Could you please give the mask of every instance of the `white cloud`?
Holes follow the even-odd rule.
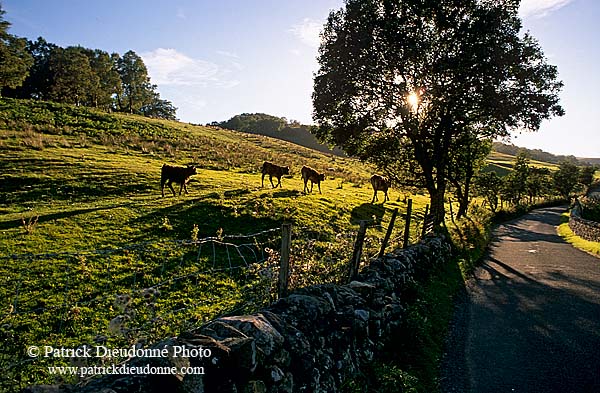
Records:
[[[180,7],[178,7],[176,13],[176,17],[180,19],[186,19],[186,15],[184,9]]]
[[[522,17],[543,17],[552,12],[558,9],[563,7],[574,0],[523,0],[520,7],[519,12]]]
[[[239,56],[236,54],[228,51],[218,50],[216,53],[223,56],[232,58],[237,59],[239,59]]]
[[[319,35],[323,26],[323,22],[316,21],[308,18],[306,18],[300,23],[292,26],[290,30],[300,41],[307,45],[311,47],[318,48],[320,43],[320,37]]]
[[[173,49],[158,48],[150,52],[142,53],[141,55],[150,75],[152,83],[159,85],[190,86],[205,86],[209,84],[216,86],[227,88],[237,85],[240,82],[224,77],[230,70],[225,70],[215,63],[199,59],[195,59],[188,56]]]

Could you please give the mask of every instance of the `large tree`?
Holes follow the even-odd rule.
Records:
[[[130,50],[121,57],[117,59],[117,68],[121,78],[122,88],[121,92],[117,96],[117,101],[120,110],[131,113],[140,113],[141,108],[151,103],[154,98],[153,84],[151,85],[147,69],[142,58],[133,51]]]
[[[29,69],[33,63],[33,59],[26,50],[27,41],[23,38],[19,38],[8,33],[8,28],[10,27],[10,23],[4,20],[5,11],[2,8],[0,3],[0,96],[4,87],[15,88],[20,86],[28,75]]]
[[[554,186],[557,191],[563,198],[568,199],[573,195],[579,183],[581,171],[579,167],[572,161],[562,161],[559,166],[559,168],[553,175]]]
[[[564,113],[558,102],[558,94],[562,86],[554,66],[548,65],[538,44],[529,34],[522,34],[517,0],[346,0],[345,8],[330,14],[324,29],[318,59],[320,67],[315,76],[313,99],[318,138],[343,147],[349,153],[374,163],[393,176],[405,162],[412,167],[403,173],[413,172],[429,193],[432,213],[437,227],[443,223],[445,213],[444,200],[447,184],[451,148],[460,148],[457,142],[467,134],[480,139],[508,135],[511,130],[537,130],[542,120]]]
[[[58,49],[57,45],[47,42],[43,37],[38,37],[37,41],[28,41],[27,49],[33,58],[33,63],[28,76],[21,87],[15,90],[14,95],[19,98],[30,98],[46,100],[49,99],[52,82],[52,74],[50,70],[50,59],[53,53]]]
[[[50,91],[50,98],[54,101],[78,105],[93,106],[95,94],[98,90],[100,86],[100,78],[93,70],[85,49],[81,47],[69,47],[65,48],[57,48],[53,50],[49,60],[49,67],[52,79]]]
[[[117,70],[117,65],[114,60],[117,54],[110,55],[106,52],[98,49],[86,49],[84,52],[88,58],[92,71],[98,76],[98,83],[93,91],[90,92],[91,100],[91,106],[97,107],[108,110],[113,108],[114,104],[114,97],[122,91],[120,75]]]

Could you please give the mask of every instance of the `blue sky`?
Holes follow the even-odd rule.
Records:
[[[311,98],[313,73],[317,68],[318,33],[330,10],[341,7],[342,0],[251,0],[202,0],[144,1],[126,0],[82,1],[78,0],[0,0],[13,34],[31,39],[41,36],[48,41],[61,46],[80,45],[122,54],[131,49],[144,58],[153,83],[157,84],[162,97],[171,101],[178,109],[177,115],[183,121],[198,123],[226,120],[236,114],[247,112],[262,112],[310,123],[312,109]],[[515,134],[512,143],[531,148],[538,148],[558,154],[572,154],[582,157],[600,157],[600,133],[598,120],[600,81],[598,66],[600,62],[600,45],[596,42],[600,34],[600,2],[596,0],[522,0],[521,12],[525,28],[537,38],[550,62],[558,66],[560,75],[565,84],[561,99],[567,115],[544,123],[538,133]]]

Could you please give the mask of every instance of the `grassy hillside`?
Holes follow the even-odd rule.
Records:
[[[172,242],[213,237],[222,243],[234,242],[233,235],[246,235],[280,227],[285,220],[294,223],[293,267],[292,286],[339,279],[352,253],[353,236],[361,219],[373,220],[373,227],[368,230],[364,260],[373,255],[383,237],[393,209],[406,210],[405,194],[391,189],[390,202],[371,205],[372,191],[368,182],[372,169],[352,159],[328,156],[294,144],[261,136],[186,124],[97,111],[43,102],[0,99],[0,296],[7,300],[0,308],[0,340],[12,343],[0,349],[0,362],[11,385],[52,380],[42,371],[43,360],[16,362],[27,345],[61,345],[74,348],[84,342],[107,342],[114,347],[173,334],[222,313],[247,311],[269,300],[273,257],[249,270],[233,257],[241,248],[213,248]],[[173,197],[167,189],[165,198],[160,197],[160,167],[165,163],[184,165],[194,163],[200,168],[188,186],[189,194]],[[260,168],[265,159],[291,167],[291,176],[282,178],[283,188],[272,189],[267,177],[262,188]],[[299,171],[302,165],[309,165],[327,174],[321,190],[305,196]],[[277,251],[280,237],[278,229],[267,237],[251,237],[248,253]],[[423,212],[426,196],[413,196],[415,212]],[[135,313],[118,304],[119,296],[128,295]],[[402,221],[398,220],[390,247],[398,246]],[[114,323],[117,316],[126,313],[127,329]],[[148,294],[148,289],[160,289],[160,294]]]
[[[506,175],[512,168],[516,157],[512,155],[496,151],[492,151],[488,159],[488,164],[484,170],[487,171],[494,171],[502,176]],[[559,169],[557,164],[534,160],[530,160],[529,165],[542,168],[547,168],[553,171]]]
[[[73,108],[50,103],[2,100],[0,104],[0,129],[0,150],[2,154],[0,185],[4,191],[0,200],[2,253],[49,252],[103,247],[164,238],[187,238],[194,223],[199,226],[200,236],[214,235],[221,227],[225,233],[241,233],[277,226],[284,220],[290,220],[298,225],[342,231],[353,227],[357,217],[383,216],[392,208],[405,206],[394,202],[371,211],[370,201],[372,194],[368,181],[371,169],[351,159],[332,157],[289,143],[261,136],[117,114],[111,115],[82,108]],[[189,196],[160,198],[160,169],[163,163],[199,165],[199,173],[191,179]],[[291,166],[291,176],[282,180],[283,187],[273,191],[266,178],[265,188],[261,187],[260,167],[264,159]],[[323,194],[303,195],[299,169],[305,164],[326,173],[328,179],[322,184]],[[40,216],[34,233],[22,237],[21,217]],[[167,234],[157,229],[165,216],[171,221],[173,232]],[[396,200],[400,196],[392,191]]]

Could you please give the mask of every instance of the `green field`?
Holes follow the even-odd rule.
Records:
[[[372,190],[368,181],[373,169],[353,159],[330,156],[280,140],[207,127],[100,112],[50,103],[1,99],[0,104],[0,253],[0,296],[6,300],[0,308],[1,337],[11,344],[0,350],[0,363],[9,370],[5,376],[13,383],[49,382],[47,376],[39,372],[43,361],[14,365],[15,355],[28,345],[60,345],[71,347],[95,341],[117,344],[156,340],[225,313],[252,311],[272,300],[273,264],[279,247],[281,223],[293,222],[292,287],[319,282],[339,282],[345,274],[359,220],[370,220],[373,226],[368,230],[364,262],[377,251],[394,208],[406,212],[406,193],[390,190],[390,202],[371,204]],[[199,170],[188,186],[189,194],[173,197],[167,189],[163,199],[160,192],[160,168],[165,163],[181,165],[196,164]],[[282,188],[272,189],[267,177],[262,188],[260,166],[266,160],[291,167],[291,175],[282,179]],[[327,174],[320,193],[305,195],[299,169],[306,164]],[[244,249],[245,260],[236,257],[242,247],[222,245],[236,242],[234,235],[249,235],[273,229],[265,234],[241,239],[254,244]],[[422,215],[427,199],[424,195],[413,195],[415,213]],[[403,221],[399,218],[389,247],[399,247]],[[417,241],[419,220],[413,219],[412,241]],[[115,317],[126,315],[126,323],[116,326]],[[126,307],[117,300],[117,296],[130,296]],[[201,243],[206,237],[214,237],[214,241]]]
[[[500,175],[503,176],[509,173],[510,170],[512,170],[515,159],[515,156],[495,151],[492,151],[488,159],[488,163],[484,170],[485,171],[494,171]],[[558,165],[550,163],[534,160],[530,160],[529,165],[532,166],[542,168],[547,168],[553,171],[558,170]]]

